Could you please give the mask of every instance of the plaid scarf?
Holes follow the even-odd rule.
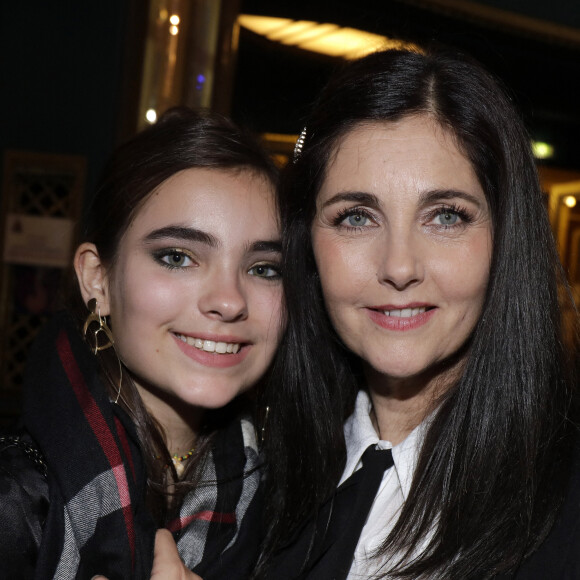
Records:
[[[146,471],[134,426],[122,409],[110,401],[100,380],[97,361],[84,342],[69,315],[58,314],[44,330],[32,349],[26,377],[23,422],[45,456],[48,469],[50,508],[44,527],[35,580],[87,578],[103,573],[109,580],[150,579],[156,526],[145,505]],[[253,427],[248,421],[236,422],[219,433],[205,463],[200,485],[186,496],[178,519],[168,526],[175,535],[182,559],[206,580],[217,578],[246,579],[252,570],[260,538],[259,464]]]

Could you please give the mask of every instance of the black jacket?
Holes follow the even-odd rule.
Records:
[[[537,550],[525,560],[515,573],[496,575],[493,580],[580,580],[580,442],[576,447],[573,458],[567,492],[554,525],[547,537]],[[335,558],[326,556],[332,551],[325,552],[323,538],[331,502],[327,502],[321,509],[318,521],[308,521],[287,546],[273,556],[267,576],[268,580],[345,580],[349,568],[339,570]],[[311,553],[307,570],[301,571],[307,553]]]
[[[16,580],[33,577],[44,527],[49,507],[49,495],[46,474],[46,464],[31,438],[23,429],[19,428],[0,436],[0,493],[2,514],[0,520],[4,523],[0,527],[0,558],[2,573],[0,577]]]

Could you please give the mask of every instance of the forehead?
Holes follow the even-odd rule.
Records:
[[[248,169],[238,169],[226,170],[222,169],[190,168],[177,173],[166,180],[149,195],[132,220],[129,231],[141,231],[164,226],[168,224],[176,224],[207,230],[213,228],[230,229],[239,233],[248,232],[252,227],[258,232],[277,229],[277,218],[273,184],[264,175]]]
[[[329,187],[351,189],[358,184],[376,187],[414,186],[420,190],[426,187],[453,188],[472,187],[479,184],[471,163],[460,149],[453,134],[427,115],[416,115],[393,122],[376,122],[360,124],[348,132],[339,140],[328,162],[321,194]]]

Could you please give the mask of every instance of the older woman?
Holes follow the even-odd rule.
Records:
[[[573,388],[572,363],[562,342],[559,298],[569,300],[546,214],[527,135],[510,101],[495,81],[477,65],[453,55],[387,50],[348,65],[324,90],[308,120],[281,194],[286,237],[284,262],[289,323],[270,390],[262,400],[270,408],[265,450],[269,459],[268,536],[257,576],[280,579],[399,578],[490,578],[502,573],[515,578],[571,578],[580,576],[580,491],[572,412]]]

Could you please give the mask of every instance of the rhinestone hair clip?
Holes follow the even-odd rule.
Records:
[[[302,153],[303,148],[306,137],[307,131],[306,127],[304,127],[297,140],[295,146],[293,154],[293,162],[296,162]]]

